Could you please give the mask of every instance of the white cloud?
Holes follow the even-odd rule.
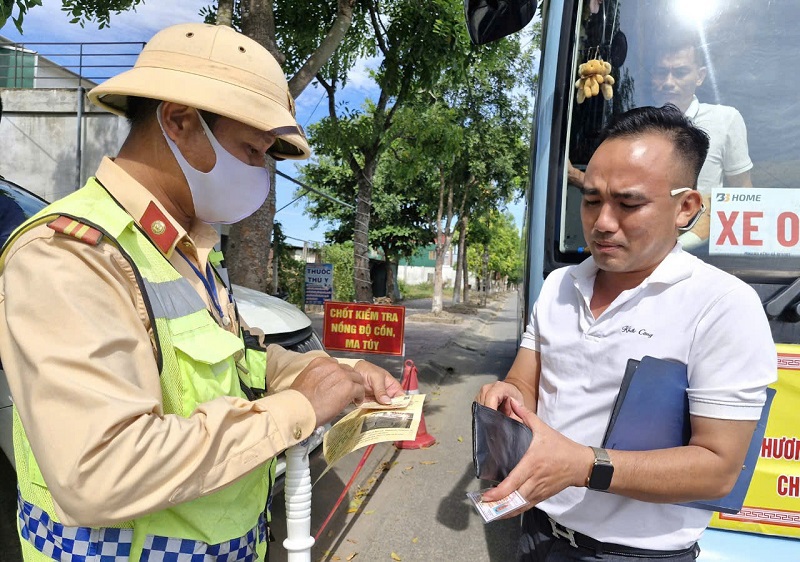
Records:
[[[375,70],[379,67],[381,58],[377,57],[372,57],[368,58],[363,58],[358,60],[348,74],[347,88],[362,92],[366,94],[377,92],[377,88],[375,82],[369,73]]]

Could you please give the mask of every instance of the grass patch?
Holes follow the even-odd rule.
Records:
[[[433,284],[428,282],[415,285],[407,285],[401,282],[400,285],[400,291],[404,300],[411,300],[431,298],[433,297]],[[443,299],[452,299],[453,291],[453,287],[443,287]]]

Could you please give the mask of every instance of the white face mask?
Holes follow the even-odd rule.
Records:
[[[156,114],[162,132],[186,179],[190,189],[197,218],[206,223],[232,224],[249,216],[259,209],[266,199],[270,190],[269,175],[265,167],[248,165],[231,154],[220,145],[199,113],[200,122],[216,156],[215,166],[207,173],[201,172],[190,165],[176,145],[165,132],[161,118],[160,104]]]

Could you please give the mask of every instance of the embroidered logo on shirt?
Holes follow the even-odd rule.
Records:
[[[653,334],[644,329],[638,329],[630,325],[626,325],[620,330],[624,333],[636,334],[648,338],[652,338]]]

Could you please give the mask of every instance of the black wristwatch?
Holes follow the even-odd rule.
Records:
[[[608,452],[604,449],[595,447],[591,447],[595,455],[595,459],[591,470],[587,480],[587,487],[592,490],[605,491],[609,489],[614,472],[614,468]]]

